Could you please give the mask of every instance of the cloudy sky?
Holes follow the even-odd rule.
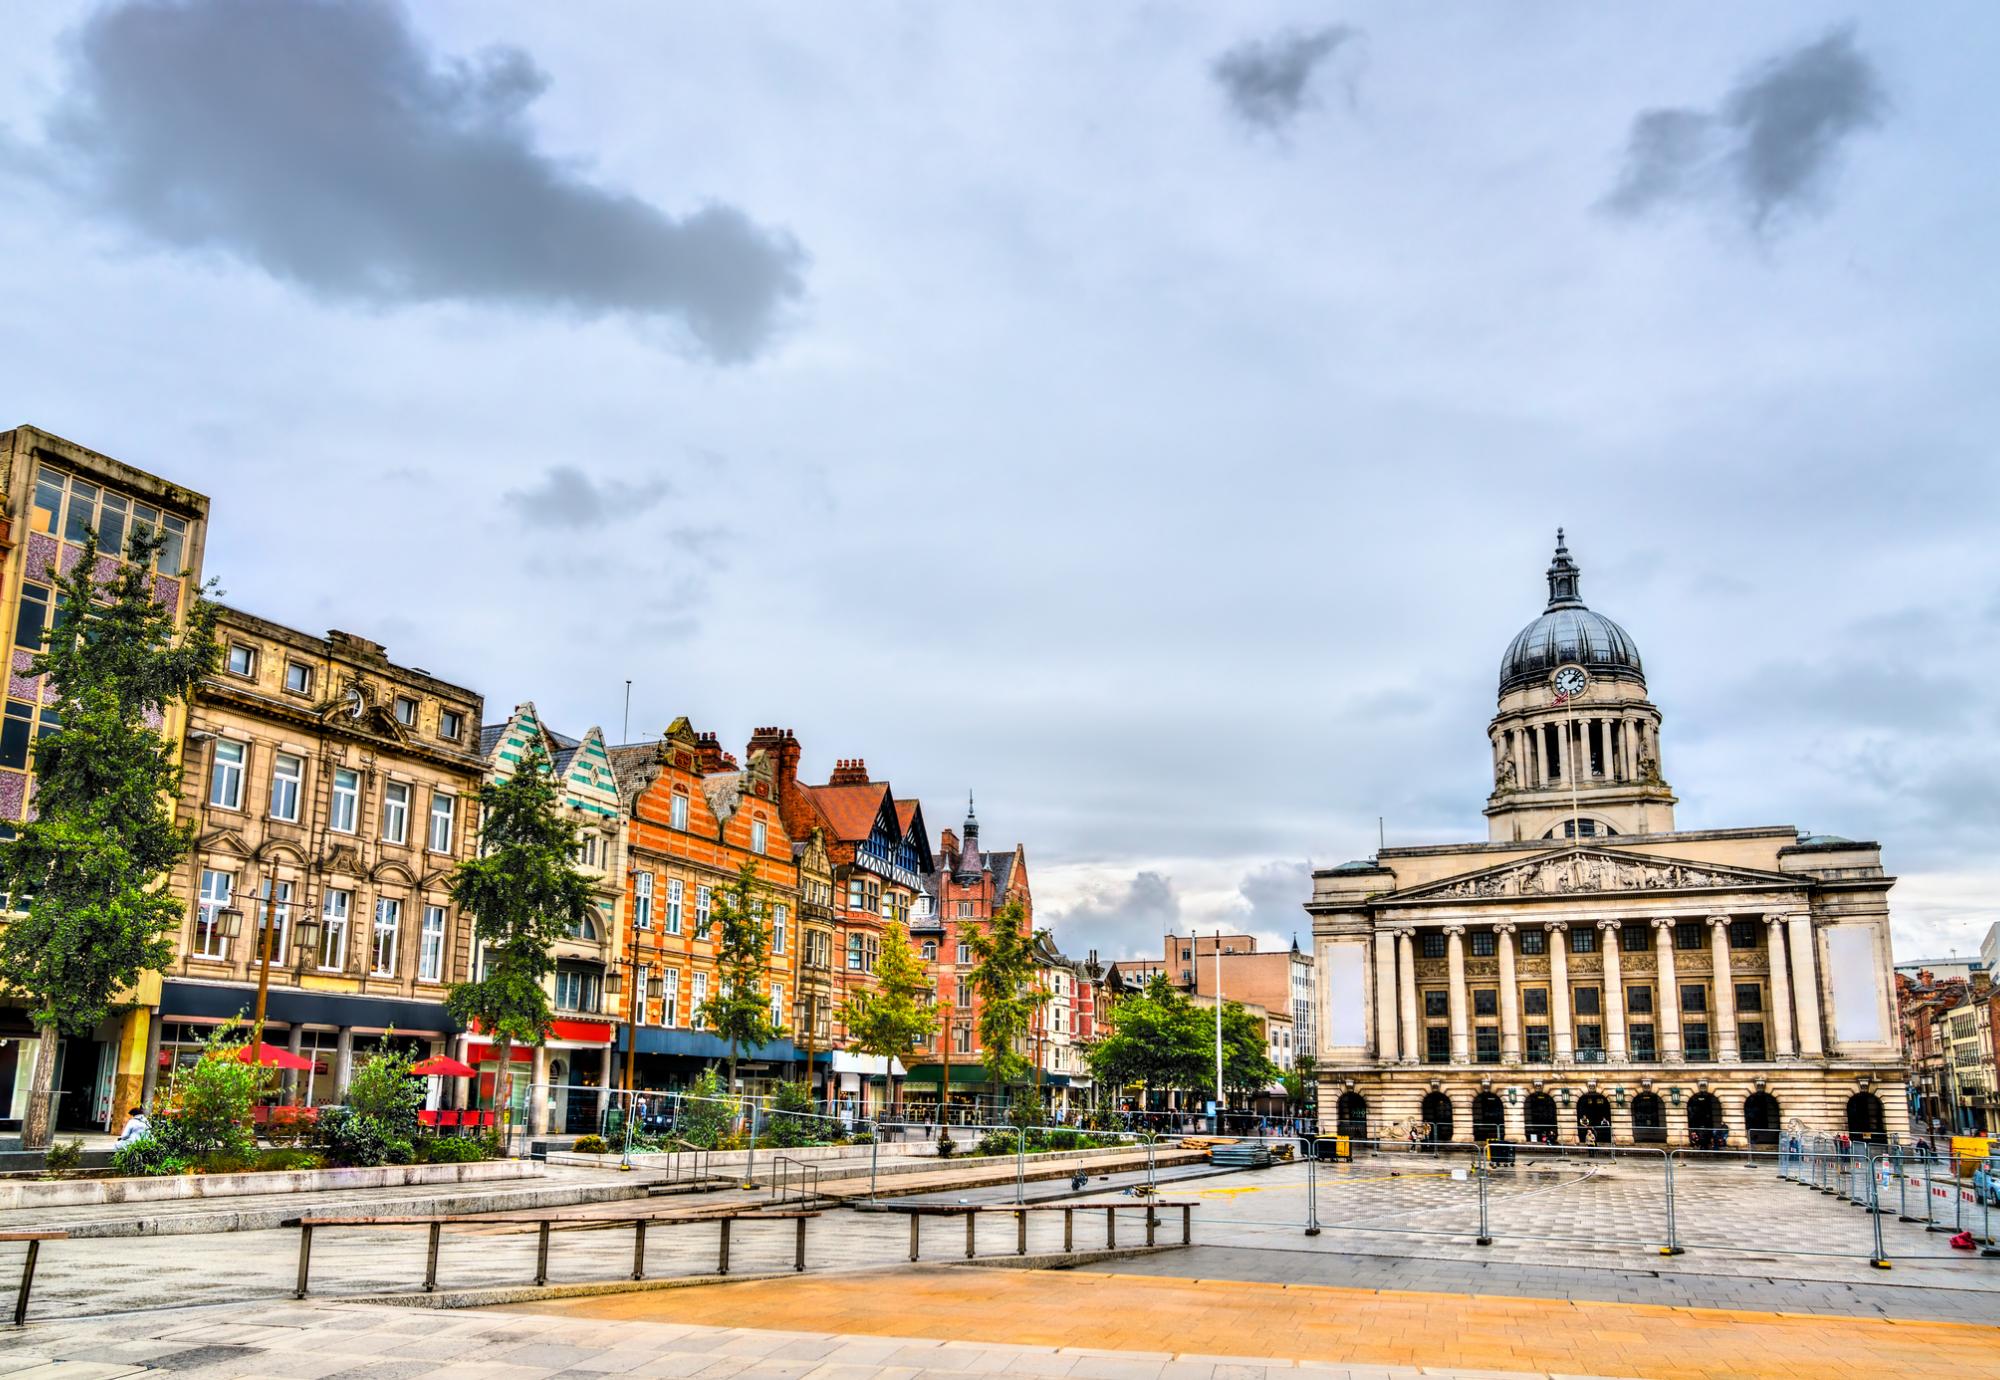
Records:
[[[237,604],[304,627],[353,629],[505,706],[532,697],[559,727],[618,730],[629,677],[635,738],[683,713],[738,745],[758,723],[794,727],[813,777],[856,755],[947,825],[975,787],[989,845],[1021,839],[1064,948],[1153,953],[1166,925],[1243,925],[1280,942],[1300,928],[1306,869],[1403,843],[1480,838],[1498,655],[1541,604],[1554,527],[1567,527],[1588,602],[1628,627],[1644,652],[1684,828],[1782,823],[1880,840],[1897,887],[1900,951],[1967,948],[1999,913],[2000,416],[1992,6],[1393,4],[629,5],[192,0],[18,9],[0,60],[1,424],[34,423],[215,496],[208,566]]]

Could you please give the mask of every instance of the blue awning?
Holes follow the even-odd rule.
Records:
[[[713,1032],[641,1026],[637,1033],[637,1052],[643,1054],[663,1054],[711,1060],[726,1060],[731,1054],[731,1046]],[[790,1039],[781,1039],[757,1048],[744,1050],[740,1057],[745,1061],[798,1062],[803,1056]],[[621,1023],[617,1029],[615,1048],[622,1052],[628,1047],[628,1028]],[[823,1062],[826,1056],[824,1050],[815,1054],[815,1062]]]

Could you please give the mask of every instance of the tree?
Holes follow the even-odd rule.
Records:
[[[980,1006],[976,1026],[981,1046],[980,1060],[992,1084],[1008,1086],[1026,1081],[1031,1070],[1030,1061],[1016,1047],[1030,1032],[1035,1013],[1050,995],[1037,978],[1036,943],[1047,933],[1030,931],[1021,902],[1011,900],[986,923],[966,922],[959,929],[975,960],[969,977]]]
[[[1222,1012],[1224,1092],[1242,1095],[1255,1094],[1278,1078],[1278,1070],[1268,1056],[1268,1045],[1263,1023],[1239,1003],[1225,1000]],[[1212,1023],[1214,1015],[1206,1012]],[[1211,1024],[1211,1059],[1213,1037]]]
[[[742,1052],[767,1044],[785,1033],[781,1024],[772,1017],[769,998],[763,988],[771,935],[763,920],[764,902],[759,898],[755,863],[745,860],[734,882],[716,891],[710,917],[716,933],[719,991],[704,1002],[697,1013],[729,1046],[727,1090],[733,1095],[736,1089],[737,1067]]]
[[[214,633],[219,610],[202,592],[192,600],[184,627],[154,598],[149,563],[162,542],[151,529],[140,529],[127,546],[128,561],[102,576],[95,534],[89,534],[77,565],[56,580],[58,612],[32,670],[49,678],[59,728],[36,741],[34,812],[0,848],[0,886],[22,910],[0,934],[0,983],[23,1002],[40,1036],[23,1130],[23,1147],[47,1147],[58,1040],[62,1033],[81,1034],[96,1026],[145,971],[167,967],[173,958],[171,937],[185,916],[185,904],[160,883],[193,848],[193,826],[174,823],[171,806],[181,784],[178,748],[158,730],[168,706],[184,702],[222,655]]]
[[[1117,1002],[1114,1029],[1091,1047],[1088,1056],[1096,1082],[1118,1089],[1138,1083],[1156,1089],[1192,1090],[1202,1086],[1213,1077],[1212,1016],[1197,1010],[1184,994],[1173,987],[1163,975],[1155,974],[1144,989]]]
[[[482,786],[480,852],[455,869],[448,889],[460,912],[473,918],[475,979],[454,984],[446,994],[446,1009],[462,1026],[476,1025],[495,1042],[499,1069],[495,1096],[500,1106],[511,1109],[511,1047],[516,1043],[541,1045],[553,1026],[553,1010],[544,983],[555,968],[553,946],[560,937],[582,924],[594,905],[592,881],[572,865],[575,828],[557,812],[557,790],[551,765],[538,740],[531,740],[528,755],[508,777]]]
[[[847,1028],[849,1049],[891,1060],[910,1051],[917,1042],[938,1032],[940,1018],[932,999],[931,978],[910,946],[907,929],[892,921],[882,938],[872,989],[862,989],[842,1005],[841,1018]]]

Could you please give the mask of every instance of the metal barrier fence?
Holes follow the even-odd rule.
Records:
[[[1004,1123],[945,1125],[941,1123],[883,1121],[875,1124],[877,1153],[871,1157],[869,1198],[878,1197],[879,1145],[892,1138],[898,1144],[930,1144],[935,1146],[945,1132],[978,1132],[975,1146],[991,1138],[1004,1143],[1003,1155],[1010,1151],[1015,1163],[1015,1201],[1024,1203],[1028,1155],[1071,1151],[1132,1149],[1145,1151],[1146,1186],[1150,1189],[1157,1188],[1157,1137],[1149,1133],[1094,1131],[1063,1125],[1020,1128]],[[937,1156],[941,1163],[971,1157],[954,1154]],[[1039,1139],[1039,1149],[1030,1145]]]

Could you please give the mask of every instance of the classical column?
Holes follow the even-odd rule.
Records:
[[[1607,1057],[1611,1062],[1622,1063],[1626,1058],[1626,1025],[1620,948],[1621,924],[1616,921],[1599,921],[1603,971],[1603,1004]]]
[[[1398,931],[1397,942],[1400,994],[1401,1034],[1401,1061],[1407,1064],[1416,1063],[1421,1056],[1417,1046],[1419,1030],[1414,965],[1414,947],[1412,935],[1408,930]]]
[[[1711,928],[1712,984],[1715,1007],[1714,1014],[1717,1060],[1723,1062],[1735,1062],[1739,1060],[1733,980],[1728,928],[1731,919],[1727,916],[1711,916],[1707,919]]]
[[[1771,980],[1771,997],[1773,1016],[1773,1034],[1772,1057],[1776,1059],[1789,1059],[1794,1053],[1791,987],[1787,972],[1785,945],[1784,917],[1780,915],[1767,916],[1767,948]]]
[[[1449,990],[1450,1050],[1452,1063],[1462,1065],[1469,1062],[1468,1038],[1468,1007],[1469,999],[1466,983],[1464,955],[1464,926],[1454,925],[1446,928]]]
[[[1376,1044],[1377,1060],[1383,1063],[1393,1062],[1397,1058],[1396,981],[1396,965],[1393,933],[1387,929],[1379,928],[1374,932]]]
[[[1550,1009],[1553,1055],[1555,1063],[1566,1064],[1573,1062],[1571,1021],[1567,963],[1567,922],[1556,921],[1547,923],[1548,947],[1550,962]]]
[[[1814,938],[1810,914],[1801,913],[1788,916],[1792,985],[1794,990],[1798,1020],[1796,1033],[1801,1058],[1818,1058],[1824,1055],[1818,978],[1814,950]]]
[[[290,1026],[287,1044],[288,1052],[295,1057],[302,1057],[304,1027],[301,1022],[295,1021]],[[298,1075],[293,1071],[287,1071],[284,1076],[284,1092],[287,1103],[297,1103]]]
[[[1569,778],[1568,773],[1571,751],[1566,730],[1566,723],[1557,723],[1552,726],[1557,749],[1552,766],[1555,774],[1552,778],[1552,784],[1556,782],[1567,782]]]
[[[1663,1063],[1682,1063],[1678,991],[1674,962],[1675,920],[1658,918],[1652,922],[1655,928],[1657,976],[1656,1005],[1658,1020],[1658,1056]]]
[[[1515,924],[1504,923],[1494,926],[1497,943],[1499,982],[1499,1002],[1503,1064],[1519,1065],[1521,1057],[1521,1030],[1515,960]]]

